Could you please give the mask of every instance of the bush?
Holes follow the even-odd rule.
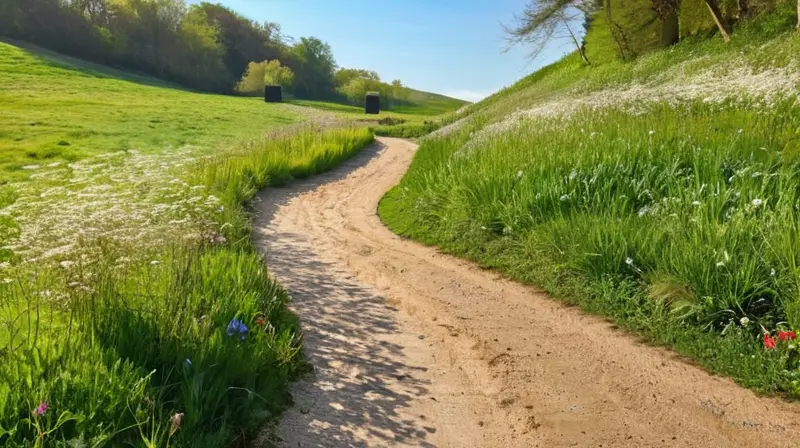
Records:
[[[247,70],[236,87],[236,91],[244,94],[259,95],[263,94],[266,85],[277,85],[287,89],[292,83],[294,79],[294,74],[289,67],[282,66],[280,60],[274,60],[270,61],[254,62],[249,63]]]

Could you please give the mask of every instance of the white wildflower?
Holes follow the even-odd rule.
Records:
[[[627,257],[625,260],[625,263],[628,265],[633,265],[634,261],[631,257]]]
[[[742,326],[747,327],[750,321],[748,317],[745,316],[740,319],[740,323]]]
[[[521,170],[516,173],[516,178],[519,179],[523,176],[523,171]]]
[[[160,264],[160,261],[156,260],[154,260],[149,263],[152,265],[156,265]]]
[[[773,267],[770,271],[770,276],[774,277],[776,275],[776,271]]]
[[[569,196],[565,194],[560,197],[560,201],[564,202],[568,200],[569,198]]]
[[[763,201],[760,199],[753,199],[752,202],[752,204],[754,207],[758,207],[762,205]]]
[[[655,131],[654,130],[650,130],[649,133],[650,136],[654,135]]]

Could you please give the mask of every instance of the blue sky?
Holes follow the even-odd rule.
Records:
[[[501,24],[511,22],[514,15],[524,8],[525,0],[215,0],[254,20],[280,23],[285,34],[295,37],[314,36],[330,43],[339,66],[375,70],[385,80],[399,79],[412,88],[439,93],[472,101],[476,101],[510,84],[545,64],[554,61],[571,49],[566,45],[555,45],[533,62],[526,57],[528,49],[518,47],[503,55],[505,45]]]

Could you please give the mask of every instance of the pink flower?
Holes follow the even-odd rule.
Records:
[[[33,412],[32,414],[35,416],[43,416],[45,415],[47,411],[49,406],[47,401],[43,401]]]
[[[172,416],[170,420],[171,426],[170,432],[169,435],[171,436],[175,434],[180,428],[182,420],[184,413],[176,413],[176,414]]]

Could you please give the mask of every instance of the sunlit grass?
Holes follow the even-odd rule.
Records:
[[[694,357],[709,368],[729,374],[745,385],[763,390],[800,394],[798,352],[783,340],[778,350],[765,350],[761,335],[800,327],[800,238],[797,215],[800,204],[800,139],[800,107],[791,91],[779,86],[769,101],[726,91],[723,75],[714,84],[715,101],[703,102],[704,89],[695,100],[647,99],[647,90],[636,96],[607,91],[612,101],[580,103],[554,97],[560,90],[607,85],[608,73],[618,70],[619,78],[642,82],[682,62],[684,72],[702,73],[712,61],[735,60],[743,69],[766,70],[787,65],[780,56],[796,46],[797,38],[793,33],[772,41],[740,42],[716,54],[718,44],[691,42],[626,65],[614,61],[608,68],[576,68],[570,58],[473,107],[467,120],[451,132],[425,139],[404,181],[382,200],[380,216],[395,231],[498,269],[519,280],[538,284],[565,300],[610,317],[622,325]],[[736,45],[759,45],[762,53],[739,56]],[[692,76],[671,81],[691,84]]]
[[[193,217],[200,239],[142,248],[137,242],[108,244],[104,238],[83,242],[91,248],[62,255],[58,264],[24,264],[0,268],[1,321],[0,342],[0,442],[18,447],[42,437],[48,446],[59,443],[105,446],[133,445],[210,447],[225,446],[245,435],[286,406],[285,386],[300,366],[298,355],[300,339],[295,320],[285,307],[289,296],[268,277],[262,258],[249,243],[249,218],[241,205],[261,188],[327,170],[373,141],[368,130],[344,129],[322,133],[312,128],[249,143],[234,154],[200,160],[185,168],[178,177],[195,187],[189,190],[215,206]],[[45,401],[49,410],[42,416],[32,416],[31,412]],[[236,318],[248,328],[231,332],[228,325]],[[182,414],[180,429],[173,433],[171,419],[177,414]],[[175,204],[193,201],[180,193],[171,200]]]
[[[0,105],[0,183],[27,178],[37,168],[60,162],[71,162],[105,152],[133,150],[144,152],[159,152],[165,149],[193,145],[208,151],[222,148],[233,139],[256,137],[267,129],[299,121],[300,117],[282,105],[268,105],[258,98],[244,98],[196,93],[179,89],[151,78],[139,77],[38,50],[32,50],[0,42]]]
[[[300,120],[297,107],[266,105],[259,98],[235,98],[191,93],[146,77],[113,70],[44,52],[0,44],[0,103],[0,323],[0,446],[161,446],[216,447],[246,442],[256,429],[287,405],[286,384],[304,366],[299,356],[300,338],[295,319],[287,310],[288,295],[269,278],[262,256],[250,245],[250,217],[244,204],[261,188],[328,170],[373,141],[367,128],[326,130],[311,124],[277,127]]]

